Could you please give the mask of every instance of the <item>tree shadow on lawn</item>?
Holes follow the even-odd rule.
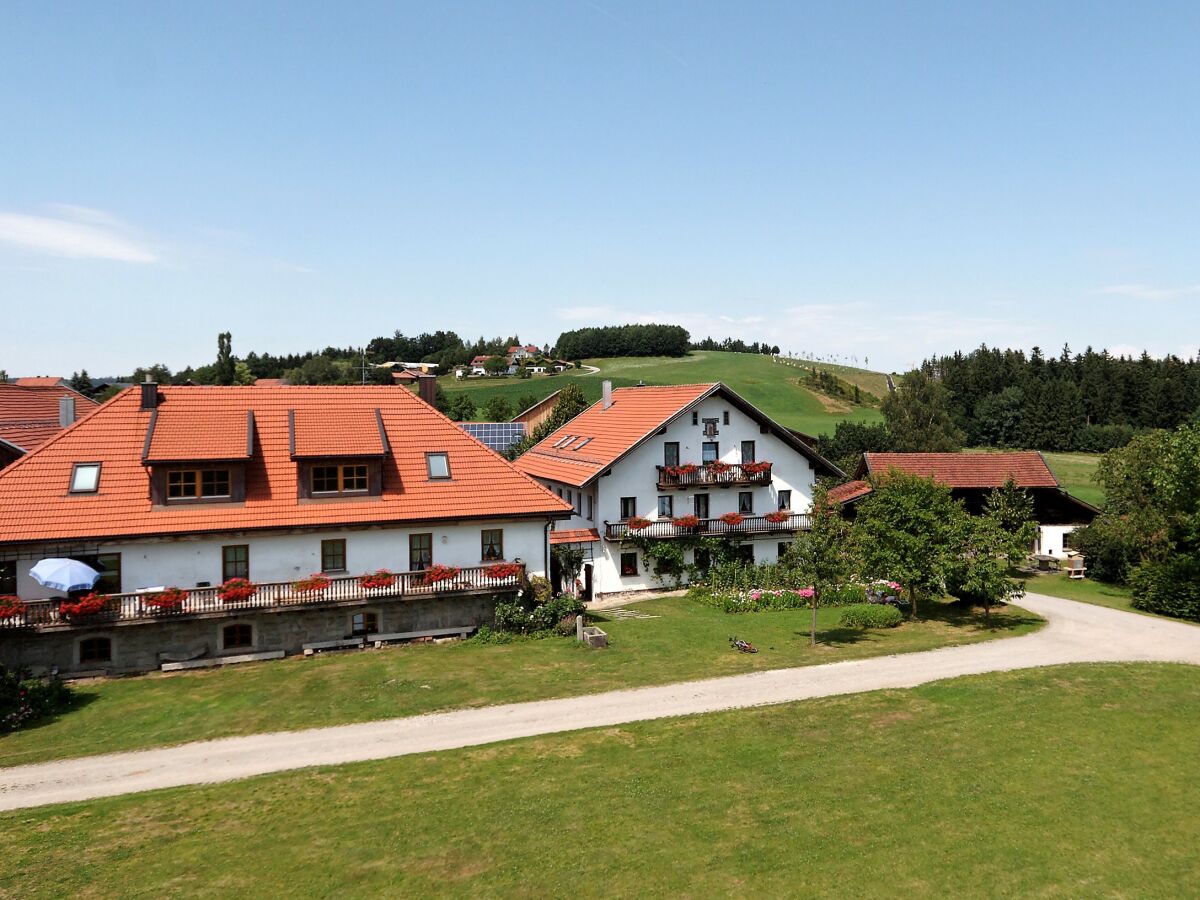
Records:
[[[22,724],[19,729],[5,734],[0,734],[0,742],[14,739],[20,734],[30,732],[55,723],[93,703],[100,698],[92,691],[82,692],[79,687],[72,687],[71,697],[68,703],[58,709]]]
[[[1012,631],[1040,624],[1043,620],[1039,617],[1023,611],[1017,612],[1011,606],[997,605],[992,607],[990,618],[985,616],[984,609],[967,601],[957,599],[948,602],[926,603],[919,610],[918,621],[934,621],[958,628],[970,627],[995,631]]]

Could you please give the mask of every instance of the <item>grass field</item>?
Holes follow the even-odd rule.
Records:
[[[634,386],[642,379],[648,384],[682,384],[721,381],[783,425],[816,435],[832,431],[838,420],[881,421],[881,415],[877,409],[869,407],[852,407],[829,400],[802,387],[797,382],[805,377],[801,370],[775,363],[767,356],[711,351],[696,351],[684,358],[643,357],[588,360],[587,364],[599,367],[599,374],[577,371],[555,376],[525,378],[486,378],[459,380],[444,375],[438,382],[448,396],[468,391],[480,407],[492,396],[504,396],[516,410],[518,399],[525,394],[544,397],[571,381],[577,382],[591,401],[599,400],[602,380],[611,380],[615,387]]]
[[[412,646],[251,664],[223,670],[127,678],[78,684],[82,705],[54,721],[0,738],[0,765],[147,747],[215,737],[295,729],[418,714],[437,710],[540,699],[919,650],[1021,634],[1036,629],[1042,621],[1026,611],[1009,607],[989,630],[979,615],[954,604],[926,604],[923,620],[890,630],[858,631],[838,628],[839,609],[819,611],[819,647],[808,646],[808,612],[801,610],[729,615],[681,597],[637,603],[636,609],[654,618],[613,620],[604,624],[611,646],[605,651],[588,650],[568,639],[527,640],[505,645],[486,645],[475,642]],[[735,634],[760,647],[754,656],[730,651],[728,637]]]
[[[1105,497],[1103,488],[1093,479],[1102,455],[1091,453],[1061,453],[1045,452],[1044,456],[1051,469],[1062,485],[1068,492],[1081,499],[1096,506],[1103,506]]]
[[[550,736],[457,751],[282,774],[217,786],[179,789],[6,814],[0,817],[0,894],[25,897],[296,896],[735,896],[1173,897],[1191,894],[1200,877],[1200,781],[1195,776],[1195,748],[1200,745],[1200,669],[1186,666],[1131,664],[1061,667],[961,678],[920,687]]]

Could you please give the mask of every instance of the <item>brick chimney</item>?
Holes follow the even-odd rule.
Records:
[[[420,398],[430,406],[435,406],[437,381],[436,376],[428,374],[420,374],[418,377],[418,394]]]
[[[65,428],[73,424],[76,418],[76,405],[74,396],[60,396],[59,407],[59,418],[60,426]]]
[[[602,382],[602,409],[609,409],[612,405],[612,383],[609,379]]]

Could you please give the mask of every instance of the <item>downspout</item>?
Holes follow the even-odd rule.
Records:
[[[544,540],[543,544],[544,558],[544,577],[550,578],[549,555],[549,536],[551,528],[553,524],[553,520],[548,518],[544,527]]]

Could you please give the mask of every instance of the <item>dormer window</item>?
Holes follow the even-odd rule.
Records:
[[[167,471],[167,501],[207,499],[223,499],[231,496],[231,477],[229,469],[186,469]]]
[[[439,480],[450,479],[451,475],[448,454],[443,452],[436,453],[427,453],[426,456],[428,477],[432,480]]]
[[[101,463],[75,463],[73,470],[69,489],[70,493],[94,493],[98,491],[98,487],[101,467]]]
[[[316,465],[312,467],[312,494],[316,495],[368,493],[368,466],[364,464],[340,464],[338,465]]]

